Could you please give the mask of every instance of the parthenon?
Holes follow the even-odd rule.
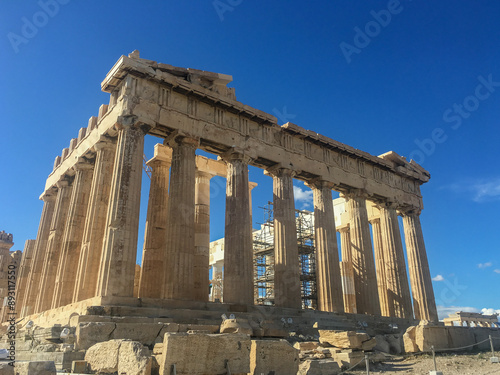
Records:
[[[94,298],[172,300],[208,302],[210,180],[215,174],[227,178],[224,265],[224,304],[250,306],[254,304],[252,257],[251,183],[248,176],[248,165],[259,167],[273,179],[275,247],[275,307],[301,309],[293,188],[293,179],[303,180],[313,191],[317,267],[318,309],[325,312],[352,313],[431,321],[438,321],[423,235],[419,217],[423,206],[420,185],[429,180],[430,174],[416,163],[392,152],[374,156],[291,123],[279,126],[275,117],[237,101],[234,89],[226,86],[233,78],[227,75],[177,67],[142,59],[136,51],[119,59],[102,83],[102,90],[110,94],[110,105],[101,105],[98,117],[93,117],[56,159],[40,199],[44,202],[37,238],[23,258],[20,269],[26,269],[18,288],[17,310],[24,317]],[[154,157],[147,163],[152,168],[145,238],[138,290],[134,296],[144,139],[148,133],[164,140],[156,146]],[[338,191],[345,200],[347,219],[341,228],[336,228],[332,200],[332,190]],[[354,283],[353,310],[346,309],[342,278],[350,274]],[[398,222],[398,215],[403,217],[409,277]],[[196,156],[197,148],[216,155],[218,160]],[[341,234],[341,260],[336,239],[337,229]],[[370,230],[370,222],[373,233],[373,248]]]

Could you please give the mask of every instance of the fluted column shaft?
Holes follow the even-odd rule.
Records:
[[[96,290],[103,244],[103,240],[106,226],[106,217],[108,208],[116,147],[116,139],[109,139],[98,142],[94,147],[96,151],[96,157],[91,187],[90,195],[84,228],[80,256],[78,261],[76,281],[73,296],[73,302],[84,300],[96,296]]]
[[[21,317],[24,317],[33,314],[35,310],[36,301],[39,291],[42,269],[52,220],[56,201],[56,196],[50,193],[51,194],[45,194],[42,198],[44,203],[35,245],[33,251],[31,266],[26,283],[25,293],[22,303]]]
[[[425,320],[437,322],[438,318],[431,277],[421,225],[418,212],[409,211],[403,214],[403,220],[407,253],[408,262],[413,299],[414,315],[416,320]]]
[[[380,218],[376,218],[369,221],[372,225],[373,240],[374,248],[374,254],[376,267],[377,277],[377,282],[381,312],[381,316],[391,316],[388,306],[387,293],[387,282],[385,269],[386,265],[384,259],[384,249],[382,236],[380,222]]]
[[[103,244],[97,288],[97,296],[114,296],[133,297],[135,268],[136,263],[141,187],[144,140],[147,129],[135,123],[135,118],[131,117],[119,118],[118,130],[118,139],[112,178],[104,239]]]
[[[72,302],[77,272],[75,266],[79,260],[84,227],[92,181],[93,169],[94,167],[92,163],[82,161],[73,166],[76,171],[73,186],[64,233],[61,245],[61,252],[55,280],[55,288],[51,307],[55,308],[69,304]]]
[[[36,240],[26,240],[20,264],[17,278],[16,293],[16,311],[19,318],[22,314],[26,289],[28,284],[29,275],[34,263],[32,263],[34,250],[36,244]]]
[[[384,252],[385,272],[387,287],[387,300],[389,316],[403,318],[411,318],[413,315],[412,311],[411,300],[405,261],[396,209],[387,204],[383,204],[380,209],[380,222],[382,237],[384,245]]]
[[[275,267],[274,271],[275,275],[274,284],[275,306],[302,309],[300,278],[296,224],[293,187],[293,171],[282,168],[273,172],[274,232],[275,260]]]
[[[209,291],[209,259],[210,237],[210,180],[214,175],[209,173],[196,170],[195,203],[195,241],[194,268],[194,298],[198,301],[208,301]]]
[[[347,225],[339,229],[341,241],[341,252],[342,260],[340,263],[342,282],[344,309],[345,313],[357,313],[356,302],[356,297],[354,281],[354,271],[352,262],[351,243],[349,227]]]
[[[331,187],[326,184],[320,182],[315,184],[310,185],[313,191],[314,205],[315,238],[316,256],[317,283],[318,297],[318,309],[322,311],[337,312],[344,312],[342,289],[335,221],[332,198]]]
[[[231,303],[245,305],[253,305],[254,300],[253,291],[253,258],[250,205],[249,198],[248,158],[240,154],[232,154],[224,157],[227,167],[226,202],[225,231],[223,299],[225,303]]]
[[[351,245],[352,259],[354,274],[357,312],[360,314],[380,315],[380,308],[374,260],[365,198],[360,192],[354,192],[348,196],[347,204],[350,217],[349,228],[350,226]]]
[[[169,175],[171,161],[170,158],[166,159],[157,155],[147,163],[152,169],[146,224],[144,244],[138,294],[142,298],[162,298],[162,289],[158,286],[164,284],[164,264],[167,255],[166,242],[167,218]]]
[[[167,224],[167,258],[165,264],[165,282],[163,294],[163,298],[172,299],[181,299],[194,300],[193,262],[195,247],[195,172],[196,168],[195,159],[195,152],[199,142],[191,138],[179,136],[171,141],[169,145],[173,148],[172,159]]]
[[[67,180],[63,180],[57,183],[58,189],[58,193],[50,230],[49,237],[47,243],[47,248],[43,260],[43,264],[40,281],[37,300],[35,308],[36,313],[45,311],[51,308],[54,291],[56,274],[60,256],[67,215],[73,186]]]

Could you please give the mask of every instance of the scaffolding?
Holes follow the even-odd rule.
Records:
[[[254,261],[254,299],[256,304],[265,305],[274,305],[274,228],[273,205],[270,201],[266,206],[262,207],[264,214],[264,221],[261,225],[261,229],[254,232],[253,239]],[[302,305],[303,309],[316,309],[317,305],[316,270],[316,259],[314,243],[314,219],[313,215],[310,211],[302,210],[295,210],[296,216],[297,239],[299,258]]]

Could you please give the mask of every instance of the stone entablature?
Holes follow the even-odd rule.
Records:
[[[206,87],[211,80],[220,92],[224,83],[231,82],[231,76],[174,67],[139,58],[122,56],[102,83],[103,91],[111,93],[110,105],[101,107],[99,118],[92,118],[86,132],[80,131],[79,138],[74,139],[53,172],[47,181],[46,190],[51,188],[72,166],[77,159],[92,151],[93,146],[102,136],[116,136],[115,123],[122,116],[136,116],[134,121],[148,125],[148,133],[165,138],[175,133],[187,134],[200,140],[199,148],[220,155],[234,147],[243,151],[252,159],[249,164],[266,169],[278,165],[295,170],[295,178],[306,181],[321,179],[332,183],[337,191],[348,191],[352,189],[363,189],[374,200],[388,200],[404,207],[423,208],[419,185],[428,181],[430,174],[413,161],[409,162],[392,151],[377,157],[290,123],[278,127],[276,117],[236,101],[233,95],[223,95]],[[200,80],[205,81],[205,87],[199,85]]]

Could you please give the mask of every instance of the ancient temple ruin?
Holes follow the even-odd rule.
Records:
[[[40,198],[44,203],[36,240],[27,241],[17,275],[16,306],[19,330],[46,329],[29,333],[59,340],[63,326],[75,335],[74,351],[56,352],[61,369],[70,360],[79,359],[93,344],[111,339],[134,339],[151,348],[169,332],[204,331],[221,333],[220,320],[234,315],[249,322],[248,330],[258,337],[288,337],[290,331],[312,336],[320,330],[362,330],[372,336],[399,333],[421,321],[437,323],[438,318],[420,219],[423,203],[420,188],[431,176],[421,166],[391,151],[377,157],[291,123],[279,125],[275,117],[237,101],[234,88],[227,87],[233,78],[228,75],[176,67],[140,58],[138,51],[120,58],[102,82],[102,90],[110,94],[110,99],[57,157]],[[273,180],[272,245],[263,251],[272,256],[272,300],[259,297],[254,264],[256,239],[252,229],[252,190],[257,185],[248,179],[248,166],[258,167]],[[301,261],[304,251],[299,238],[292,180],[303,180],[313,191],[314,205],[308,241],[315,241],[308,254],[314,262],[314,301],[303,305],[304,280]],[[210,254],[210,180],[215,176],[226,177],[225,232],[221,248]],[[141,266],[137,266],[139,216],[144,152],[144,137],[152,134],[161,140],[147,164],[151,180]],[[218,284],[209,292],[209,265]],[[198,149],[217,156],[212,159],[196,154]],[[341,193],[334,209],[332,190]],[[0,234],[0,244],[12,242],[4,234]],[[398,215],[402,217],[404,233],[400,232]]]

